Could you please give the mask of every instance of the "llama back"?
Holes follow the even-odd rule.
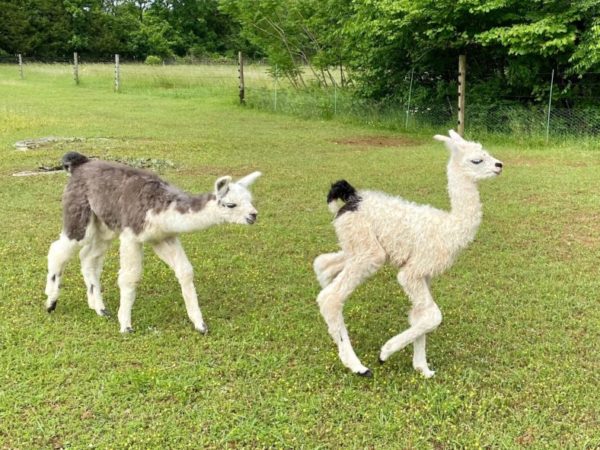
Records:
[[[138,235],[143,229],[148,211],[159,213],[165,210],[174,202],[179,202],[180,208],[189,208],[196,209],[197,205],[186,194],[165,182],[153,173],[127,166],[122,164],[98,160],[89,160],[85,162],[70,164],[68,169],[72,175],[63,197],[63,202],[69,217],[77,216],[86,217],[85,207],[91,211],[111,230],[119,231],[129,227]],[[71,161],[82,161],[81,158],[70,157]],[[202,203],[202,198],[195,198],[197,202]],[[206,195],[204,204],[210,195]],[[74,209],[82,211],[78,214]]]

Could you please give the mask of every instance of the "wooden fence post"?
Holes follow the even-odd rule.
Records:
[[[76,85],[79,85],[79,81],[78,64],[78,53],[76,52],[74,52],[74,61],[73,70],[74,78]]]
[[[238,54],[238,61],[239,83],[239,92],[240,104],[245,104],[245,92],[244,73],[243,56],[241,51],[239,51]]]
[[[115,81],[114,88],[115,92],[118,92],[120,87],[120,71],[119,54],[115,54]]]
[[[465,100],[466,78],[466,55],[462,54],[464,55],[459,55],[459,62],[458,85],[458,128],[457,132],[462,136],[464,135],[465,125]]]
[[[553,87],[554,73],[554,69],[552,69],[550,88],[549,96],[548,109],[547,117],[546,132],[546,141],[547,143],[549,139],[550,121],[551,115],[552,99]]]
[[[24,79],[23,66],[22,54],[19,53],[18,56],[19,67],[20,79]]]

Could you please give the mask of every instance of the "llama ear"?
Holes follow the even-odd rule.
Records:
[[[255,182],[262,174],[261,172],[257,171],[254,172],[244,177],[237,181],[237,184],[239,184],[247,188]]]
[[[460,134],[459,134],[453,130],[449,130],[449,135],[452,139],[453,140],[461,143],[465,142],[465,141]]]
[[[218,198],[221,198],[225,196],[229,190],[229,185],[233,177],[229,176],[224,176],[216,180],[215,185],[215,193]]]
[[[436,140],[443,142],[450,142],[451,140],[448,136],[440,135],[435,135],[432,137]]]

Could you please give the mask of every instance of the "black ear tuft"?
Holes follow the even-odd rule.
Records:
[[[327,204],[337,199],[339,199],[345,202],[349,201],[352,198],[356,197],[356,191],[354,187],[349,184],[346,180],[339,180],[332,185],[327,197]]]

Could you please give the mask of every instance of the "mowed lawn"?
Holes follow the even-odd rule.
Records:
[[[409,303],[397,284],[395,269],[387,267],[358,289],[346,304],[345,316],[357,355],[375,372],[370,380],[351,374],[341,364],[315,302],[319,289],[311,268],[315,256],[338,248],[324,198],[331,182],[343,177],[358,187],[378,189],[448,209],[445,172],[446,150],[429,136],[405,135],[338,123],[273,115],[238,106],[235,68],[230,68],[231,80],[202,78],[197,69],[124,67],[121,93],[112,92],[111,67],[82,67],[82,85],[74,86],[68,66],[27,66],[23,81],[14,65],[0,68],[0,448],[375,448],[598,448],[600,444],[600,141],[555,145],[526,145],[516,137],[483,141],[491,153],[506,164],[503,176],[480,185],[485,215],[476,239],[449,271],[431,285],[445,321],[428,339],[428,359],[437,376],[425,380],[411,368],[412,348],[406,348],[380,367],[377,361],[379,348],[388,338],[406,328]],[[104,320],[89,310],[77,259],[67,267],[57,309],[51,316],[44,309],[47,250],[62,228],[60,199],[67,177],[64,173],[17,178],[11,174],[55,163],[68,149],[103,158],[151,159],[164,178],[191,192],[211,191],[217,177],[261,170],[265,175],[252,187],[260,219],[255,226],[224,225],[181,237],[195,270],[195,280],[209,334],[196,334],[186,315],[178,283],[168,268],[147,247],[144,272],[133,311],[134,334],[121,336],[115,315],[119,300],[117,244],[108,252],[103,279],[104,299],[113,316]],[[86,138],[23,152],[14,149],[17,140],[49,136]]]

